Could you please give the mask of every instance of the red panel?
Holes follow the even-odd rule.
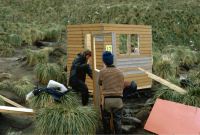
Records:
[[[159,134],[171,134],[175,135],[176,134],[193,135],[200,134],[200,108],[195,107],[169,101],[165,100],[157,99],[155,103],[148,119],[145,125],[144,129],[145,129],[154,133]]]

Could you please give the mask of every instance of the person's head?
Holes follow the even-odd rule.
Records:
[[[92,53],[90,50],[86,50],[82,52],[84,53],[83,54],[87,60],[91,57]]]
[[[114,57],[112,53],[108,51],[104,51],[106,52],[103,52],[102,57],[103,61],[106,66],[110,66],[113,65],[113,57]]]

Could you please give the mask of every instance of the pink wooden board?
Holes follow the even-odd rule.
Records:
[[[200,135],[200,108],[195,107],[169,101],[160,99],[157,99],[154,105],[147,121],[144,128],[145,129],[151,132],[158,134],[171,134],[176,135],[174,134],[189,135],[196,135],[196,134]]]

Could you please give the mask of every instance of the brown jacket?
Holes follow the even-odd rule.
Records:
[[[101,70],[99,74],[99,84],[102,85],[102,94],[105,96],[121,96],[123,95],[124,83],[124,76],[122,72],[117,68],[113,66],[109,66],[111,67],[107,67]]]

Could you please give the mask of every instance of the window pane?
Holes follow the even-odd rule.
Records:
[[[137,34],[131,34],[130,37],[130,41],[131,47],[130,45],[131,49],[131,53],[133,53],[138,54],[139,52],[139,38]]]
[[[120,34],[119,37],[119,43],[120,41],[119,46],[119,53],[122,54],[127,54],[127,34]]]

